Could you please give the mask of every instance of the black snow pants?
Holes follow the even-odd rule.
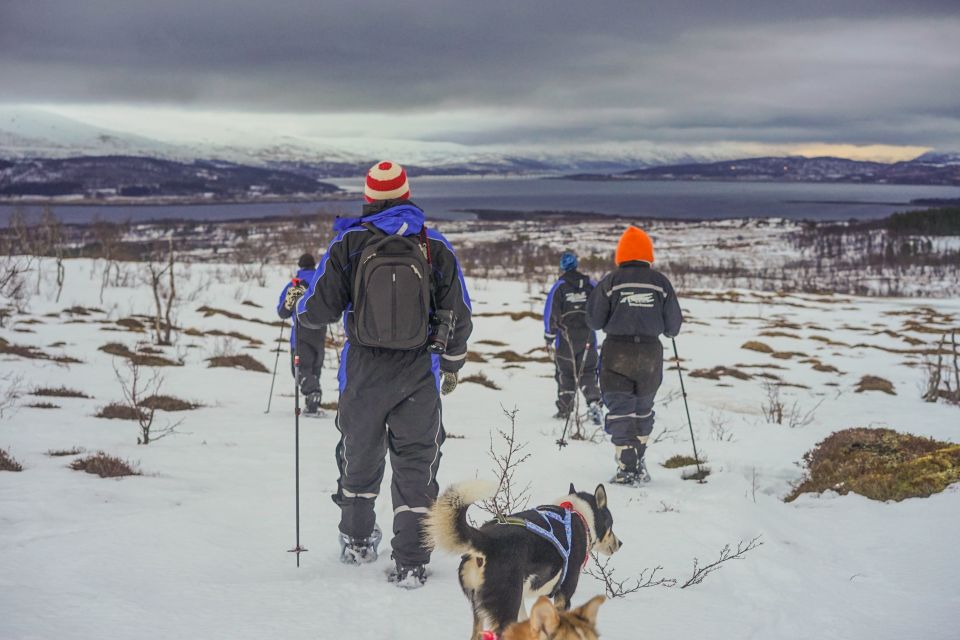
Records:
[[[430,552],[422,542],[421,523],[439,493],[436,475],[441,455],[440,448],[445,438],[442,421],[438,371],[434,358],[424,350],[402,351],[369,348],[349,343],[343,351],[339,378],[341,387],[337,424],[341,437],[336,452],[339,471],[338,493],[332,497],[341,508],[340,532],[352,537],[368,537],[376,524],[374,508],[385,469],[385,458],[389,452],[392,471],[393,540],[392,545],[394,558],[405,565],[429,563]]]
[[[326,328],[325,324],[322,329],[316,330],[302,326],[298,327],[295,338],[296,343],[295,350],[300,357],[300,378],[299,383],[301,392],[304,396],[321,391],[319,379],[324,361],[325,351]],[[294,359],[295,353],[291,350],[291,372],[293,376],[295,370]]]
[[[573,332],[569,334],[560,332],[556,346],[555,375],[558,389],[556,405],[559,413],[564,416],[572,410],[578,385],[588,403],[601,400],[601,394],[597,378],[598,356],[595,336],[592,331],[585,331],[581,333]]]
[[[619,446],[637,447],[642,457],[654,424],[654,400],[663,379],[663,347],[657,338],[608,336],[603,345],[600,375],[600,382],[604,403],[608,410],[605,429],[611,435],[613,444]]]

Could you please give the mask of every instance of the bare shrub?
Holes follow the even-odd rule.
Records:
[[[761,408],[764,419],[769,423],[783,424],[786,408],[781,396],[781,388],[779,384],[770,381],[764,382],[763,387],[766,395],[766,399]]]
[[[109,478],[141,475],[139,471],[134,468],[134,465],[117,457],[109,455],[102,451],[84,458],[76,460],[69,465],[71,469],[97,475],[102,478]]]
[[[22,377],[10,373],[0,376],[0,419],[7,417],[15,410],[16,402],[19,398],[21,393]]]
[[[723,442],[732,442],[734,439],[734,435],[729,429],[729,420],[722,413],[716,412],[711,412],[710,419],[710,431],[711,435],[715,440]]]
[[[167,422],[164,426],[157,428],[155,422],[156,408],[145,406],[144,401],[147,397],[159,396],[164,380],[158,369],[153,368],[146,377],[140,364],[132,360],[125,360],[126,365],[123,370],[114,363],[114,371],[122,390],[126,408],[136,419],[139,429],[138,444],[147,445],[155,441],[177,433],[177,429],[183,421]]]
[[[718,559],[708,564],[700,566],[698,558],[694,558],[693,564],[692,575],[679,587],[682,589],[702,583],[705,578],[710,574],[720,569],[723,563],[733,560],[741,560],[748,552],[753,550],[764,544],[761,540],[761,536],[757,536],[748,542],[739,541],[736,552],[731,549],[729,544],[724,546],[719,555]]]
[[[610,566],[611,558],[601,560],[592,550],[590,554],[592,565],[584,572],[599,582],[603,583],[607,597],[612,598],[621,598],[645,588],[654,587],[674,587],[677,579],[658,577],[658,572],[662,571],[664,567],[645,568],[636,576],[620,580],[615,577],[615,570]]]
[[[488,455],[494,464],[494,474],[497,478],[497,490],[493,497],[477,504],[480,508],[501,520],[510,514],[525,509],[529,501],[530,484],[518,488],[513,480],[518,467],[530,458],[530,453],[524,453],[528,443],[517,442],[516,425],[517,408],[510,410],[502,409],[510,424],[509,432],[499,429],[497,430],[504,449],[499,452],[494,445],[494,437],[491,432]]]
[[[926,370],[927,374],[923,399],[927,402],[935,402],[943,400],[951,404],[960,405],[960,352],[957,341],[957,331],[954,329],[942,336],[935,361],[928,356],[926,363]],[[949,350],[948,347],[948,334],[949,336]]]

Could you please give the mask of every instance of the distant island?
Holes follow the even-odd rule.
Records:
[[[562,176],[558,179],[586,181],[726,181],[848,183],[960,186],[960,155],[930,153],[909,161],[890,163],[859,161],[833,157],[806,158],[797,156],[777,157],[761,157],[715,162],[678,164],[646,167],[618,173],[581,173]]]

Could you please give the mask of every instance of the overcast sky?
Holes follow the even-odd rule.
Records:
[[[198,126],[282,128],[295,135],[403,138],[482,145],[658,144],[697,147],[726,144],[792,146],[802,150],[849,144],[960,149],[960,2],[911,0],[697,1],[435,0],[259,0],[0,0],[0,102],[44,106],[103,125],[113,124],[171,140],[191,135]]]

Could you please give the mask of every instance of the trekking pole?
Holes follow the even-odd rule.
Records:
[[[280,354],[282,341],[283,341],[283,332],[285,327],[285,323],[281,323],[280,330],[280,336],[277,341],[276,351],[277,353],[275,361],[268,400],[268,404],[265,413],[266,415],[270,412],[276,376]]]
[[[702,484],[706,482],[705,478],[701,469],[700,464],[699,456],[697,451],[687,397],[682,375],[680,360],[677,349],[675,338],[671,338],[678,373],[680,381],[681,389],[693,447],[694,455],[696,462],[698,479],[698,483]]]
[[[584,351],[584,355],[579,368],[574,367],[575,376],[574,383],[574,402],[570,414],[568,414],[563,431],[559,440],[555,441],[560,451],[567,445],[566,435],[572,419],[579,420],[579,404],[580,384],[585,366],[589,349],[592,347],[588,340]],[[567,336],[568,343],[571,347],[571,353],[573,354],[572,340]],[[576,418],[571,417],[576,415]]]
[[[300,567],[300,553],[308,551],[302,547],[300,541],[300,490],[299,451],[299,433],[300,399],[299,383],[300,379],[300,358],[294,345],[295,411],[295,497],[296,509],[295,513],[296,533],[296,546],[288,551],[296,554],[297,567]],[[297,312],[297,306],[294,305],[294,327],[295,333],[299,333],[299,320]]]

